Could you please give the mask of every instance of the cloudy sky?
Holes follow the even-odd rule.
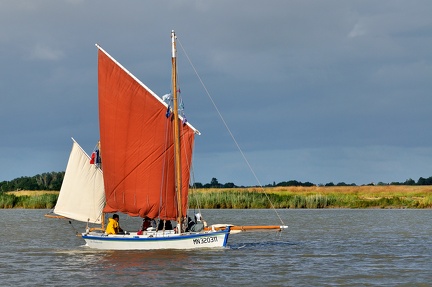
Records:
[[[204,89],[180,46],[179,51],[179,82],[188,120],[203,133],[196,139],[194,159],[194,175],[197,182],[207,183],[215,176],[220,183],[231,182],[240,185],[265,184],[290,180],[309,181],[315,183],[341,182],[361,184],[398,181],[432,176],[432,4],[431,0],[417,1],[303,1],[257,1],[253,0],[235,1],[160,1],[0,0],[0,181],[65,169],[73,136],[90,154],[98,138],[97,89],[97,50],[93,44],[99,44],[156,93],[162,96],[170,91],[170,30],[175,29],[180,42],[209,92]],[[209,95],[215,103],[248,162],[242,156],[210,100]]]

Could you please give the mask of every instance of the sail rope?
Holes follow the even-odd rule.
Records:
[[[192,187],[192,191],[195,193],[197,188],[195,184],[195,179],[193,166],[192,164],[190,168],[191,178],[191,183],[190,183]],[[199,211],[197,212],[202,214],[201,209],[201,204],[200,200],[198,196],[195,196],[196,202],[196,209]],[[194,214],[196,214],[195,209],[194,207]]]
[[[193,194],[196,190],[195,179],[193,166],[192,161],[191,161],[190,165],[188,161],[187,165],[188,163],[188,168],[190,172],[190,180],[189,184],[191,187]],[[193,209],[193,213],[196,214],[196,209],[199,211],[197,212],[202,214],[201,209],[201,203],[198,196],[195,196],[196,204],[196,208],[195,208]],[[190,200],[188,200],[188,210],[189,208]],[[186,149],[186,146],[184,146],[184,149]],[[195,147],[192,147],[192,151],[194,148]],[[194,145],[194,143],[191,144]]]
[[[219,116],[224,125],[242,156],[249,169],[257,182],[263,193],[264,193],[272,208],[274,210],[282,225],[285,225],[281,217],[275,208],[269,196],[265,191],[265,190],[248,160],[245,155],[225,120],[218,108],[210,93],[207,88],[199,74],[185,50],[179,39],[176,39],[182,49],[187,59],[199,80],[205,92],[212,104]]]

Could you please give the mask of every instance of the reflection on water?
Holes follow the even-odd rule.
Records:
[[[98,271],[99,275],[105,276],[106,280],[102,280],[102,283],[109,284],[112,279],[112,276],[119,277],[128,277],[128,282],[135,282],[137,283],[145,279],[142,283],[148,282],[150,281],[163,283],[164,282],[169,283],[169,280],[174,279],[176,275],[172,272],[182,271],[182,266],[186,266],[190,264],[190,259],[185,252],[161,251],[157,252],[153,251],[115,251],[104,254],[98,263],[100,267]]]
[[[81,238],[74,236],[75,230],[84,228],[78,223],[70,224],[66,221],[43,218],[45,210],[0,210],[2,221],[0,272],[0,281],[3,286],[84,286],[94,285],[137,286],[164,286],[168,285],[185,286],[319,286],[327,285],[346,286],[358,285],[391,286],[401,285],[412,286],[428,286],[432,268],[430,262],[432,251],[432,231],[430,225],[431,210],[279,210],[289,229],[283,233],[244,233],[229,236],[229,248],[221,249],[182,251],[165,250],[161,251],[104,251],[88,249]],[[222,222],[248,224],[275,223],[274,214],[268,210],[205,210],[206,219],[215,218],[213,223]],[[131,231],[139,225],[139,221],[130,220],[122,217],[122,224]]]

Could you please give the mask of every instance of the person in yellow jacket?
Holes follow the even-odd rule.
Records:
[[[115,214],[113,214],[112,218],[109,218],[109,222],[106,228],[105,234],[123,234],[124,232],[120,227],[119,222],[118,224],[119,219],[119,215]]]

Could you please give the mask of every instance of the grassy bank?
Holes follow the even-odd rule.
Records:
[[[190,191],[189,200],[191,208],[234,209],[269,208],[343,208],[432,208],[432,186],[359,186],[335,187],[292,187],[254,188],[214,189],[198,189]],[[18,191],[16,192],[0,193],[0,208],[20,208],[49,209],[54,207],[58,197],[58,192],[42,191]]]
[[[201,206],[203,208],[269,208],[273,205],[276,208],[432,208],[432,186],[350,186],[348,187],[286,187],[264,188],[228,189],[197,189],[190,194],[190,205],[193,207]]]
[[[58,192],[46,191],[18,191],[15,192],[0,193],[0,208],[15,208],[38,209],[50,209],[54,207],[56,203],[58,196]]]

